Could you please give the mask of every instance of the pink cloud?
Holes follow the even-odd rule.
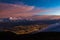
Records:
[[[60,16],[56,15],[43,15],[39,16],[37,15],[33,15],[35,16],[26,17],[28,18],[24,17],[24,18],[29,19],[40,20],[49,20],[60,19]]]
[[[56,15],[44,15],[40,16],[35,16],[35,19],[38,20],[49,20],[60,19],[60,16]]]
[[[47,12],[56,10],[60,10],[60,7],[56,8],[45,9],[43,10],[39,8],[37,8],[34,6],[23,5],[15,4],[10,4],[4,3],[0,3],[0,18],[8,17],[12,16],[13,17],[17,17],[21,16],[24,17],[33,16],[39,13],[43,12]],[[41,19],[59,19],[60,17],[60,16],[54,16],[45,15],[41,16],[38,16],[34,18]]]
[[[11,17],[9,16],[15,17],[24,16],[25,17],[35,15],[37,13],[41,12],[43,10],[37,9],[36,10],[34,6],[23,5],[13,4],[1,3],[0,4],[0,17]]]

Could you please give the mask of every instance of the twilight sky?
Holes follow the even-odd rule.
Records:
[[[60,15],[60,0],[0,0],[0,17],[11,17],[9,16],[15,17],[24,16],[25,17],[35,15]]]

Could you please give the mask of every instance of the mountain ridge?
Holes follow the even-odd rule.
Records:
[[[12,20],[56,20],[60,19],[60,16],[54,15],[53,16],[47,15],[34,15],[34,16],[22,17],[24,16],[16,17],[10,17],[6,18],[7,19]],[[1,19],[5,19],[5,18],[1,18],[0,17],[0,21]]]

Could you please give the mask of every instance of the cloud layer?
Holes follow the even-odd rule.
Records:
[[[26,17],[33,16],[37,14],[42,14],[43,16],[39,16],[35,18],[40,19],[59,19],[60,17],[60,16],[52,16],[54,15],[51,16],[47,15],[45,12],[47,12],[49,15],[50,13],[53,14],[50,12],[60,10],[60,7],[52,8],[44,9],[36,8],[35,6],[31,6],[19,4],[12,4],[4,3],[0,3],[0,18],[15,17],[21,17],[19,16],[24,17]],[[43,13],[40,12],[44,12],[45,13]],[[45,15],[43,15],[43,14],[44,14]]]
[[[14,4],[10,4],[4,3],[0,3],[0,17],[11,17],[9,16],[15,17],[24,16],[25,17],[35,15],[35,14],[40,12],[42,10],[38,9],[37,9],[33,6],[24,5]]]

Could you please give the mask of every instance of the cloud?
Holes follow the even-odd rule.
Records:
[[[60,18],[60,16],[53,16],[53,15],[51,16],[51,15],[49,16],[49,15],[46,15],[51,13],[52,14],[51,11],[54,11],[54,12],[58,10],[60,10],[60,7],[55,7],[56,8],[40,9],[40,8],[36,8],[35,6],[22,5],[22,4],[8,4],[8,3],[0,3],[0,18],[5,18],[5,17],[20,17],[21,15],[22,17],[34,16],[34,15],[40,14],[41,15],[41,14],[44,14],[45,15],[39,16],[39,17],[36,17],[37,19],[59,19]],[[41,12],[44,12],[44,13],[41,13]],[[45,12],[47,12],[47,14]]]
[[[60,7],[53,7],[55,8],[51,7],[53,8],[49,8],[43,9],[46,11],[41,12],[40,16],[41,15],[60,15]]]
[[[40,12],[41,12],[41,10],[36,8],[37,7],[25,5],[13,4],[1,3],[0,4],[0,15],[1,19],[3,17],[11,17],[9,16],[15,17],[24,16],[25,17],[34,15]]]
[[[39,20],[49,20],[60,19],[60,16],[56,15],[35,15],[31,17],[27,17],[28,19]]]
[[[44,16],[40,16],[36,18],[38,19],[42,20],[40,19],[46,20],[44,19],[49,20],[60,19],[60,16],[58,15],[42,15]]]

